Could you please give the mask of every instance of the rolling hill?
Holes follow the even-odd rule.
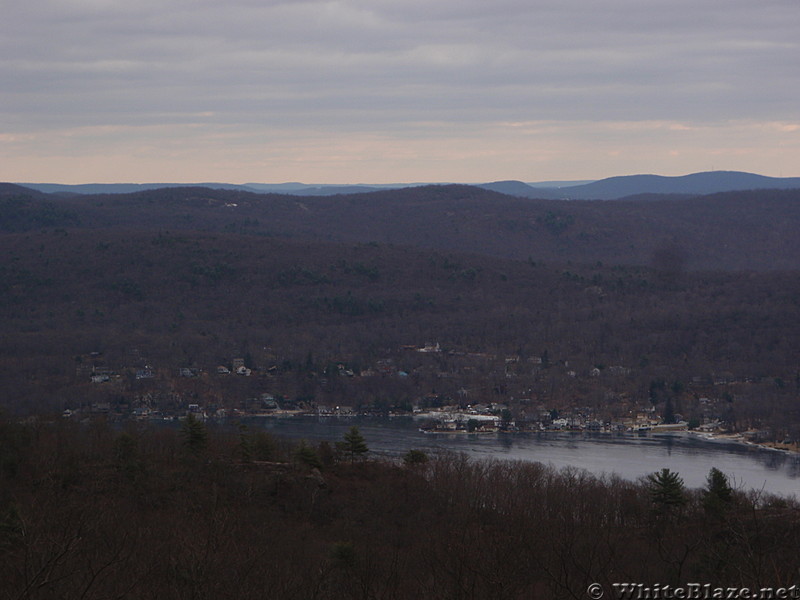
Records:
[[[552,263],[593,263],[650,265],[665,248],[679,255],[689,269],[763,270],[800,269],[800,190],[763,190],[682,197],[658,196],[658,200],[566,201],[516,198],[469,185],[427,186],[330,197],[304,197],[202,188],[168,188],[125,194],[62,197],[15,193],[3,196],[6,208],[0,217],[0,229],[19,231],[47,226],[76,227],[97,229],[184,230],[236,233],[289,239],[334,242],[375,242]]]
[[[672,177],[653,175],[636,175],[612,177],[585,184],[554,187],[533,186],[519,181],[503,181],[484,184],[479,187],[519,197],[575,200],[601,200],[618,199],[647,194],[670,195],[701,195],[734,191],[757,190],[800,189],[800,178],[777,178],[742,172],[726,171],[712,171]]]

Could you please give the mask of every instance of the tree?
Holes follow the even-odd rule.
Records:
[[[406,465],[410,467],[427,463],[429,459],[427,454],[424,451],[416,449],[411,449],[403,456],[403,460]]]
[[[250,432],[245,425],[240,425],[239,446],[239,453],[243,462],[260,461],[269,461],[273,459],[276,452],[276,445],[274,440],[269,433],[262,431]]]
[[[295,453],[295,456],[298,461],[304,465],[310,468],[322,469],[323,466],[316,451],[311,446],[307,444],[305,440],[301,440],[299,445]]]
[[[134,480],[137,475],[141,473],[143,466],[139,456],[138,442],[129,432],[123,432],[114,439],[113,446],[113,451],[115,466],[122,473],[130,480]]]
[[[665,404],[662,418],[664,423],[670,424],[675,423],[675,412],[673,403],[671,398],[667,398],[667,400]]]
[[[198,456],[205,451],[208,441],[208,431],[204,424],[200,421],[190,412],[182,425],[181,432],[184,447],[189,454],[193,456]]]
[[[706,487],[702,491],[702,502],[703,506],[708,513],[718,516],[720,516],[730,504],[733,498],[733,491],[729,483],[728,476],[714,466],[709,472],[707,479]]]
[[[673,472],[667,468],[663,468],[662,470],[651,474],[647,476],[647,485],[651,500],[660,514],[667,514],[682,507],[686,502],[685,489],[684,482],[677,472]]]
[[[364,438],[361,434],[357,426],[352,426],[348,432],[344,436],[344,441],[337,443],[337,448],[342,452],[348,455],[352,462],[356,457],[360,457],[368,452],[369,450]]]

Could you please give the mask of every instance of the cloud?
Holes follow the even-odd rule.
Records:
[[[307,139],[317,131],[323,148],[325,138],[362,140],[374,134],[371,153],[385,140],[387,157],[396,155],[397,143],[444,148],[435,135],[481,142],[470,133],[503,131],[499,123],[545,122],[550,140],[580,140],[576,133],[584,123],[671,123],[670,127],[719,133],[729,122],[796,122],[796,99],[800,90],[797,36],[800,8],[795,0],[769,0],[759,3],[740,0],[675,1],[605,0],[476,1],[360,0],[289,2],[185,0],[147,0],[125,3],[114,0],[3,0],[0,30],[0,135],[28,139],[31,160],[36,159],[29,137],[63,139],[62,131],[91,131],[92,127],[118,127],[99,137],[84,136],[86,152],[102,153],[103,144],[115,143],[123,157],[126,140],[134,158],[139,138],[195,145],[198,129],[246,148],[255,139]],[[482,157],[503,171],[498,158]],[[574,177],[591,176],[577,165]],[[3,136],[4,155],[14,157]],[[207,163],[218,155],[211,144]],[[0,176],[15,179],[5,168]],[[411,145],[400,156],[414,154]]]

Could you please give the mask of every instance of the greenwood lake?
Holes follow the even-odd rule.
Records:
[[[751,489],[800,498],[800,455],[724,439],[711,439],[686,432],[625,434],[571,432],[467,433],[424,433],[418,430],[420,422],[410,417],[328,417],[295,416],[291,417],[250,419],[245,422],[252,428],[261,428],[274,435],[314,441],[339,441],[351,426],[358,426],[370,449],[371,456],[399,457],[411,449],[418,449],[432,455],[443,452],[463,452],[475,459],[519,460],[540,462],[558,468],[571,467],[584,469],[596,475],[615,474],[625,479],[633,480],[666,467],[679,473],[688,487],[703,487],[710,468],[715,467],[727,474],[735,488]]]

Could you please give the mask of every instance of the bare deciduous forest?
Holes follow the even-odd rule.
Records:
[[[797,581],[796,544],[800,529],[797,504],[765,493],[741,493],[711,473],[705,489],[688,491],[666,471],[639,482],[597,478],[579,470],[557,471],[536,463],[474,462],[455,454],[428,459],[419,452],[401,463],[352,458],[326,442],[314,447],[244,430],[237,434],[207,430],[202,423],[185,424],[181,431],[133,427],[119,432],[98,421],[85,428],[66,422],[53,426],[24,426],[3,421],[0,439],[2,462],[0,497],[1,598],[310,598],[463,599],[583,598],[589,584],[628,581],[678,585],[697,580],[714,586],[789,587]]]

